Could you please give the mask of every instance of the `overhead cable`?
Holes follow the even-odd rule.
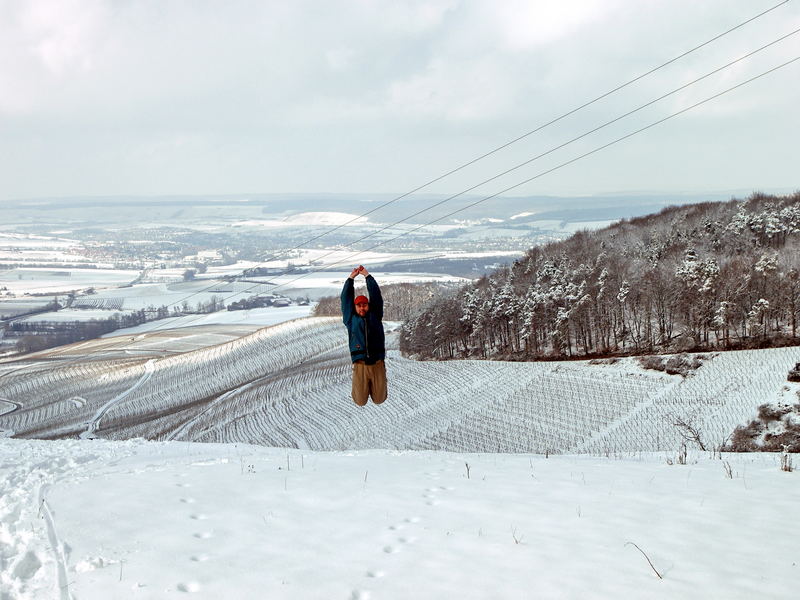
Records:
[[[573,109],[425,183],[350,220],[309,239],[294,247],[282,251],[287,252],[298,249],[425,188],[486,158],[544,129],[677,61],[786,4],[790,1],[785,0],[669,60]],[[554,167],[494,194],[490,195],[447,214],[408,230],[393,238],[383,241],[351,255],[345,260],[326,266],[326,269],[348,263],[352,258],[405,236],[508,192],[543,176],[580,160],[719,97],[788,65],[800,59],[797,57],[693,105]],[[513,171],[609,125],[722,70],[795,34],[800,30],[796,30],[705,75],[606,123],[476,185],[392,224],[352,242],[351,246],[416,216],[428,211]],[[165,306],[169,308],[181,304],[192,297],[208,291],[214,287],[215,283]],[[316,268],[292,280],[275,285],[270,291],[281,288],[322,270]],[[271,285],[264,283],[254,285],[234,294],[241,294],[259,285]],[[158,331],[163,327],[156,327],[150,331]]]
[[[518,188],[526,184],[597,153],[687,112],[707,103],[800,60],[800,55],[794,58],[729,88],[647,125],[571,159],[539,173],[533,176],[493,194],[489,195],[447,214],[417,226],[393,238],[385,240],[351,255],[342,261],[328,267],[347,264],[355,257],[433,224]],[[283,283],[279,287],[291,284],[311,273],[307,273],[293,280]]]
[[[782,1],[668,60],[594,98],[479,156],[454,168],[439,176],[411,190],[358,215],[347,221],[324,231],[293,246],[281,250],[269,260],[275,260],[279,256],[305,247],[309,244],[345,227],[423,189],[473,165],[526,138],[564,119],[678,61],[788,3],[791,0]],[[470,188],[436,203],[365,237],[354,241],[350,245],[360,242],[384,230],[428,211],[469,192],[545,155],[549,154],[569,143],[581,138],[576,138],[564,144],[492,178],[485,180]],[[194,292],[173,303],[166,305],[167,308],[180,304],[213,288],[217,284],[213,284]],[[753,52],[757,52],[784,39],[793,32]],[[598,127],[595,131],[609,125],[613,121]],[[584,137],[593,132],[588,132],[579,137]],[[262,265],[269,261],[263,261],[256,266]],[[743,60],[746,56],[736,60]],[[624,115],[615,120],[622,119]]]

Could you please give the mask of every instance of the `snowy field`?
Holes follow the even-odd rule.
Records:
[[[23,265],[27,262],[60,262],[69,264],[82,263],[88,264],[92,262],[89,258],[78,254],[74,254],[56,250],[28,250],[21,254],[18,250],[4,250],[0,249],[0,262],[7,263],[11,263]],[[0,245],[3,240],[0,237]]]
[[[130,283],[138,277],[139,272],[130,270],[98,269],[80,269],[64,268],[64,269],[21,267],[0,272],[0,287],[5,287],[11,292],[18,295],[29,293],[61,293],[89,288],[112,288]]]
[[[220,311],[204,315],[188,315],[153,321],[134,327],[116,330],[104,336],[106,338],[151,332],[213,325],[244,325],[253,328],[275,325],[287,321],[310,316],[314,305],[292,305],[284,307],[267,307],[244,310],[230,311]]]
[[[44,321],[54,323],[59,323],[81,321],[102,320],[122,316],[126,314],[121,311],[112,310],[88,309],[77,309],[66,308],[59,310],[40,313],[34,315],[22,317],[16,320],[19,323],[28,323]]]
[[[71,305],[77,310],[63,310],[36,314],[20,320],[25,321],[52,321],[56,322],[110,318],[119,311],[153,310],[165,305],[170,310],[182,308],[185,301],[191,309],[215,301],[226,305],[256,296],[273,293],[300,301],[305,300],[315,301],[324,296],[338,295],[349,272],[298,273],[231,282],[207,278],[193,280],[138,284],[130,286],[101,289],[101,285],[111,284],[111,272],[100,272],[98,278],[91,279],[91,274],[98,270],[89,270],[79,275],[76,270],[52,271],[27,269],[37,275],[32,279],[27,277],[17,280],[3,278],[9,271],[0,273],[0,284],[19,294],[34,290],[38,293],[97,286],[98,291],[90,295],[78,296]],[[417,273],[382,273],[378,276],[382,285],[398,283],[452,282],[467,282],[464,278],[439,274]],[[177,326],[186,321],[202,323],[238,321],[253,318],[256,324],[268,325],[277,322],[272,318],[261,319],[262,312],[230,311],[235,312],[247,312],[246,316],[222,316],[215,314],[199,320],[194,316],[185,317],[180,320],[159,321],[158,328],[164,328],[165,324],[175,322]],[[24,298],[0,301],[0,315],[13,316],[30,309],[30,303],[35,302],[42,305],[53,300],[53,296],[31,300]],[[133,278],[132,272],[120,271],[113,276]],[[309,313],[295,307],[295,318]],[[15,273],[24,271],[16,268]]]
[[[49,304],[56,300],[56,296],[38,296],[36,297],[23,297],[10,300],[4,300],[0,301],[0,318],[13,317],[20,314],[24,314],[36,310],[40,310],[44,308]]]
[[[207,314],[192,314],[151,321],[138,326],[116,330],[102,337],[108,337],[161,330],[210,325],[245,324],[257,328],[307,316],[311,313],[314,307],[310,305],[298,306],[267,307],[255,309],[232,311],[223,310]],[[59,323],[79,321],[102,320],[126,315],[125,311],[93,309],[73,309],[67,308],[56,311],[44,312],[16,319],[19,323],[31,322],[40,322]],[[16,303],[9,308],[17,308]]]
[[[228,304],[259,294],[269,294],[274,286],[266,284],[257,284],[242,282],[228,282],[220,280],[195,280],[150,284],[139,284],[128,287],[104,290],[93,295],[80,297],[75,303],[79,305],[103,307],[114,304],[114,308],[122,308],[126,310],[137,310],[163,306],[180,308],[185,301],[193,308],[199,303],[207,303],[215,298]]]
[[[441,258],[456,259],[506,255],[510,260],[514,257],[520,256],[523,252],[515,251],[473,252],[463,251],[455,251],[443,252],[439,251],[389,252],[371,251],[354,253],[350,250],[324,249],[300,249],[291,253],[291,257],[278,259],[254,265],[269,268],[286,268],[290,265],[312,265],[316,268],[323,267],[334,267],[343,263],[348,265],[354,262],[369,265],[373,269],[383,264],[405,260],[417,260],[431,258]],[[343,272],[345,276],[350,272]]]
[[[328,453],[292,451],[237,444],[125,441],[57,441],[0,440],[0,597],[18,600],[59,599],[221,598],[462,599],[710,599],[795,598],[800,551],[790,517],[796,510],[798,473],[781,472],[775,455],[690,455],[687,465],[668,464],[667,454],[638,454],[609,457],[366,451]]]
[[[277,285],[276,292],[294,298],[306,297],[315,301],[325,296],[338,296],[341,292],[343,284],[350,271],[335,273],[326,272],[303,274],[290,274],[269,278],[267,279]],[[467,279],[461,277],[439,274],[417,273],[394,273],[383,272],[374,274],[379,284],[383,286],[391,284],[406,283],[429,283],[433,282],[444,283],[448,282],[467,283]],[[359,280],[355,285],[363,287],[363,280]]]
[[[0,232],[0,248],[7,250],[21,250],[32,249],[37,250],[55,248],[65,249],[79,247],[79,242],[69,239],[8,232]]]

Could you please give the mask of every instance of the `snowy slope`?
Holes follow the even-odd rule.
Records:
[[[703,365],[686,378],[644,369],[632,358],[609,365],[579,361],[536,363],[508,363],[488,361],[419,362],[402,358],[395,349],[388,352],[390,401],[379,407],[358,408],[350,399],[350,365],[344,328],[337,318],[306,318],[272,326],[234,340],[173,355],[143,350],[127,356],[98,351],[113,339],[80,345],[61,361],[48,360],[46,354],[28,362],[0,365],[0,430],[17,437],[70,438],[86,435],[122,440],[137,437],[223,443],[238,442],[319,450],[341,450],[374,448],[442,450],[462,452],[581,452],[605,455],[622,452],[675,450],[683,440],[675,423],[682,419],[698,429],[707,448],[718,448],[739,424],[750,422],[760,404],[780,399],[787,371],[799,359],[797,347],[706,355]]]
[[[468,599],[710,599],[795,598],[800,547],[787,519],[796,509],[797,472],[780,472],[775,455],[743,454],[716,459],[692,454],[688,465],[668,465],[664,454],[639,454],[620,457],[559,456],[368,451],[323,453],[292,451],[235,444],[219,445],[176,442],[36,441],[0,439],[0,598],[100,600],[185,597],[217,598]]]
[[[167,355],[144,336],[136,354],[108,350],[113,339],[87,342],[0,366],[0,598],[18,600],[199,597],[204,598],[397,598],[742,599],[795,597],[800,547],[786,519],[796,508],[797,473],[779,470],[779,456],[768,454],[710,455],[690,448],[689,465],[674,464],[681,438],[674,420],[691,420],[712,448],[754,415],[758,404],[784,398],[786,372],[797,360],[798,348],[711,354],[688,378],[643,369],[633,358],[606,365],[585,362],[509,363],[486,361],[416,362],[389,351],[390,398],[381,406],[356,407],[349,398],[350,366],[340,319],[308,318],[268,327],[242,337]],[[11,438],[65,437],[57,442]],[[157,344],[173,348],[167,331]]]

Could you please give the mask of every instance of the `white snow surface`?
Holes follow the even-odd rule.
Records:
[[[656,453],[605,457],[378,451],[312,452],[236,444],[87,440],[40,441],[0,439],[0,597],[18,600],[66,599],[219,598],[529,599],[794,599],[800,550],[790,516],[796,511],[798,473],[779,471],[777,454],[722,455],[690,454],[687,465],[668,464],[668,455]]]
[[[17,322],[38,322],[42,321],[58,323],[67,322],[79,321],[102,320],[124,315],[124,311],[93,309],[77,309],[65,308],[58,311],[52,311],[19,318]]]
[[[150,331],[180,329],[178,328],[212,325],[223,325],[242,324],[255,327],[273,325],[291,320],[309,316],[314,307],[313,305],[292,305],[285,307],[267,307],[244,310],[230,311],[225,310],[203,315],[188,315],[152,321],[133,327],[116,330],[103,336],[104,338],[143,333]]]
[[[10,232],[0,232],[0,248],[11,250],[32,249],[38,249],[69,248],[80,247],[80,242],[75,240],[28,234],[22,234]]]
[[[99,289],[107,287],[114,287],[128,284],[137,278],[140,272],[129,270],[106,269],[44,268],[20,267],[0,272],[0,284],[13,293],[20,295],[26,293],[61,293],[93,287]]]
[[[702,366],[685,378],[643,369],[633,358],[595,365],[585,361],[506,363],[491,361],[418,362],[399,356],[394,332],[387,335],[390,394],[385,404],[356,407],[349,398],[351,367],[340,318],[301,318],[228,339],[216,339],[210,329],[151,332],[116,340],[91,340],[0,365],[0,600],[171,598],[192,594],[195,598],[552,599],[794,599],[800,550],[792,520],[797,506],[798,473],[780,471],[778,454],[707,454],[690,445],[688,464],[676,464],[681,440],[674,419],[686,418],[700,428],[709,447],[715,447],[763,403],[787,398],[786,371],[797,362],[797,348],[705,354]],[[36,437],[65,438],[57,441],[22,439]]]
[[[325,226],[362,225],[368,222],[368,218],[354,214],[339,212],[312,211],[300,213],[277,219],[256,219],[237,221],[232,224],[233,227],[261,227],[266,228],[295,227],[299,225],[312,226]]]

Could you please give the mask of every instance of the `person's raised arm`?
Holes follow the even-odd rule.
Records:
[[[354,304],[354,277],[357,275],[358,269],[354,269],[345,281],[340,298],[343,321],[347,326],[355,313]]]
[[[365,273],[367,290],[369,295],[369,310],[375,314],[381,321],[383,317],[383,311],[384,305],[380,288],[375,278],[363,269],[362,273]]]

